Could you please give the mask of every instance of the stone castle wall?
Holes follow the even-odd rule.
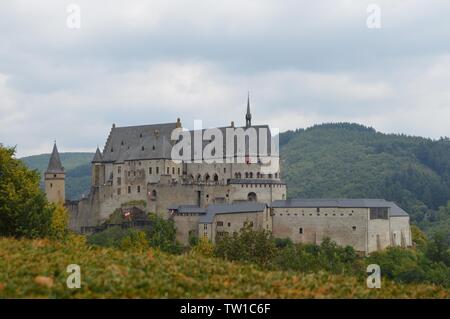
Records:
[[[343,246],[350,245],[354,247],[356,251],[366,251],[367,247],[368,213],[368,208],[353,208],[349,209],[339,208],[320,208],[318,212],[316,208],[272,208],[273,228],[273,236],[279,238],[290,238],[293,242],[302,243],[320,244],[324,238],[329,237],[339,245]]]

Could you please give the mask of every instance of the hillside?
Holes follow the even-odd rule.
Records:
[[[292,272],[270,271],[262,271],[254,266],[228,262],[218,259],[189,254],[181,255],[170,255],[151,248],[143,251],[92,247],[87,245],[79,238],[65,242],[54,242],[47,240],[19,240],[0,237],[0,298],[195,298],[449,298],[448,290],[431,285],[402,285],[383,280],[381,289],[367,289],[365,279],[359,280],[353,277],[326,274],[322,272],[307,275]],[[66,267],[74,262],[81,267],[81,289],[67,289],[66,284],[67,275]]]
[[[288,197],[335,197],[354,198],[358,197],[383,198],[395,201],[411,214],[412,220],[424,228],[430,228],[433,222],[447,222],[450,209],[438,211],[440,206],[445,206],[450,199],[450,139],[433,140],[402,135],[384,134],[363,126],[355,124],[342,123],[317,125],[307,129],[285,132],[280,137],[280,151],[282,159],[282,174],[289,187]]]
[[[67,199],[72,199],[72,200],[80,198],[84,194],[88,194],[89,192],[91,180],[91,172],[90,163],[94,155],[93,153],[60,153],[61,160],[66,172],[66,195]],[[42,179],[41,185],[43,188],[43,179],[44,173],[47,167],[50,156],[50,154],[42,154],[21,158],[21,159],[29,168],[38,170],[40,172]]]

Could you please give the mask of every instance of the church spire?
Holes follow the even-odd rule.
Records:
[[[48,163],[47,173],[64,173],[64,169],[61,162],[58,150],[56,145],[56,141],[55,141],[52,153],[50,157],[49,164]]]
[[[252,116],[250,112],[250,100],[249,93],[248,91],[247,107],[246,120],[246,126],[247,128],[251,126],[251,122]]]

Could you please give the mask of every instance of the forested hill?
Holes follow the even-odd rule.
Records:
[[[437,140],[402,135],[384,134],[357,124],[340,123],[317,125],[304,130],[288,131],[280,135],[280,152],[282,159],[282,174],[289,187],[288,197],[337,197],[354,198],[358,197],[383,198],[395,201],[411,214],[412,219],[425,228],[429,227],[430,222],[446,223],[444,228],[449,228],[448,218],[450,207],[438,209],[442,206],[446,206],[450,198],[450,142],[448,138]]]

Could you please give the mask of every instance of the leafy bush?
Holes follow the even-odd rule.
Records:
[[[201,237],[198,241],[198,243],[191,249],[191,253],[195,255],[200,255],[206,257],[212,257],[214,254],[214,246],[207,238],[203,237]]]
[[[61,240],[66,239],[69,232],[68,227],[69,218],[69,214],[66,208],[60,203],[55,205],[51,222],[50,231],[50,238]]]
[[[151,230],[148,234],[149,242],[151,247],[154,247],[170,253],[178,253],[182,252],[182,248],[180,244],[176,240],[176,229],[173,220],[166,220],[160,217],[155,214],[149,214],[149,219],[153,222]]]
[[[136,231],[130,230],[126,236],[121,239],[119,247],[122,249],[129,250],[146,251],[149,247],[149,245],[147,237],[145,232],[140,231]]]
[[[39,182],[40,178],[38,172],[29,170],[21,161],[14,158],[15,148],[5,148],[0,143],[0,236],[28,237],[41,237],[48,236],[50,232],[51,221],[54,208],[48,204],[45,195],[39,188]]]
[[[405,249],[398,247],[392,247],[383,251],[374,253],[367,259],[367,263],[379,264],[383,277],[402,283],[418,283],[422,282],[438,284],[446,287],[450,287],[450,268],[446,266],[443,262],[435,262],[427,258],[425,253],[423,251],[412,249]]]
[[[440,233],[434,233],[432,239],[428,244],[426,248],[426,255],[431,261],[438,262],[443,262],[445,265],[450,267],[450,254],[449,243],[448,245],[449,240],[446,236],[450,236],[450,234]]]
[[[361,261],[352,247],[340,247],[329,239],[325,239],[319,246],[310,244],[288,244],[278,250],[272,266],[278,269],[289,270],[293,270],[307,273],[309,272],[326,271],[332,273],[343,273],[355,275],[361,275],[363,272],[363,266]]]
[[[110,227],[103,231],[90,235],[87,240],[88,244],[100,246],[105,247],[120,247],[123,239],[129,236],[130,232],[135,230],[129,229],[123,229],[118,226]]]
[[[264,267],[269,265],[275,255],[276,251],[275,243],[270,233],[265,230],[255,230],[248,224],[241,229],[239,233],[236,232],[231,235],[226,235],[221,238],[218,238],[214,252],[216,256],[224,258],[228,260],[254,263]]]

